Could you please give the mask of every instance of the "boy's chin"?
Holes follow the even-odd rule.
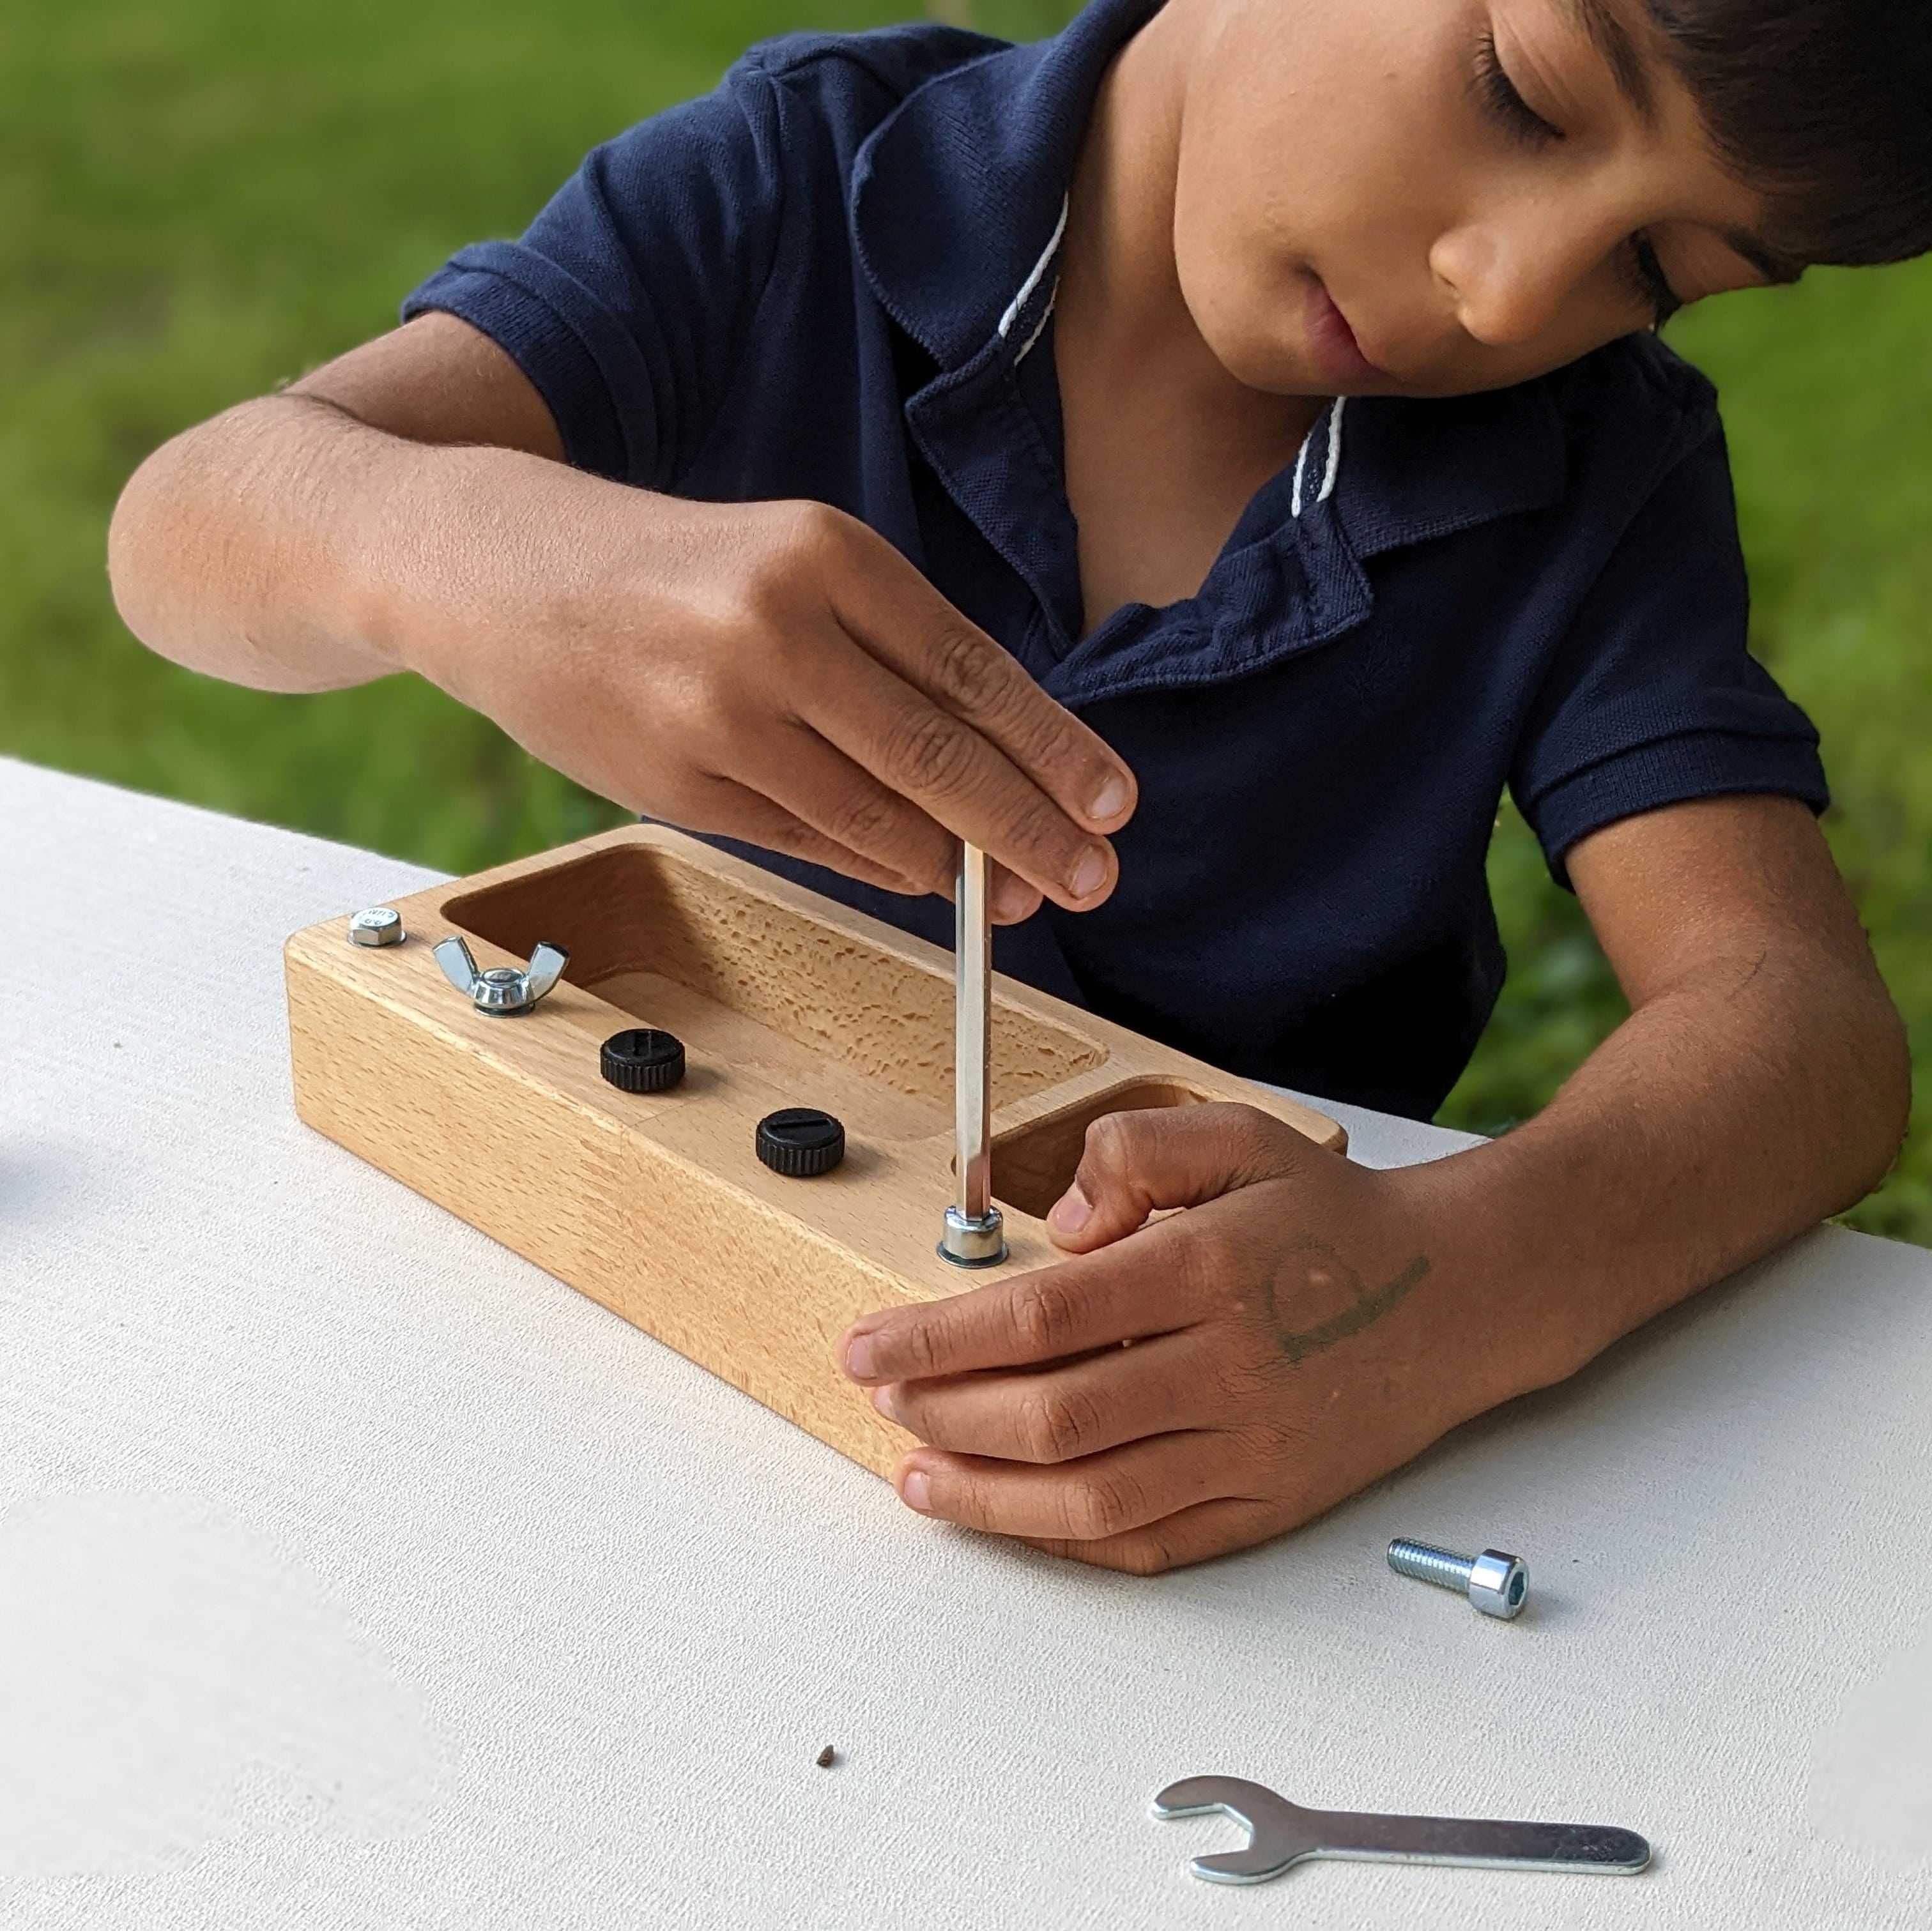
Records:
[[[1279,312],[1260,322],[1234,309],[1204,303],[1199,309],[1190,305],[1196,326],[1210,352],[1232,381],[1251,391],[1283,397],[1332,395],[1292,337],[1284,335],[1279,328]]]

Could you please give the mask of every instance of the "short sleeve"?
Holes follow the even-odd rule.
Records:
[[[1559,883],[1569,886],[1564,856],[1580,839],[1611,823],[1673,803],[1724,794],[1766,793],[1795,796],[1821,812],[1829,799],[1814,726],[1747,649],[1749,595],[1724,432],[1714,404],[1687,452],[1667,469],[1624,533],[1558,647],[1520,739],[1510,787]]]
[[[775,256],[783,199],[774,83],[748,55],[728,72],[714,92],[650,117],[592,150],[518,241],[488,240],[465,247],[402,300],[400,321],[432,308],[454,313],[490,337],[514,360],[549,405],[570,465],[643,487],[668,489],[689,465],[719,411],[745,349]]]

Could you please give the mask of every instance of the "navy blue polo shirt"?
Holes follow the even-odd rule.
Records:
[[[572,465],[634,486],[717,502],[813,497],[877,529],[1126,760],[1140,784],[1137,814],[1118,836],[1119,886],[1096,911],[1042,910],[994,936],[1000,969],[1235,1072],[1421,1117],[1432,1113],[1466,1065],[1504,972],[1484,862],[1505,787],[1538,833],[1557,877],[1577,839],[1628,814],[1720,793],[1775,792],[1826,804],[1816,731],[1746,651],[1747,589],[1724,434],[1710,382],[1648,334],[1630,336],[1534,382],[1458,399],[1346,398],[1324,411],[1295,460],[1254,495],[1196,595],[1160,608],[1129,603],[1084,637],[1075,523],[1066,498],[1052,334],[1056,252],[1078,147],[1105,67],[1159,0],[1096,0],[1058,37],[1022,46],[930,22],[847,35],[793,34],[754,46],[710,94],[650,118],[593,149],[520,238],[465,247],[403,301],[400,315],[448,310],[500,343],[544,397]],[[950,946],[947,901],[894,895],[790,858],[721,838],[712,841],[891,923]]]

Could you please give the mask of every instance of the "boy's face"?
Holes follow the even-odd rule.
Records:
[[[1546,372],[1658,319],[1660,292],[1646,287],[1633,239],[1646,241],[1677,304],[1768,281],[1780,271],[1748,256],[1763,207],[1714,160],[1691,97],[1669,67],[1643,0],[1169,0],[1162,21],[1186,43],[1174,224],[1177,272],[1194,322],[1228,372],[1252,387],[1278,393],[1454,394],[1505,386]],[[1593,13],[1622,33],[1653,108],[1650,121],[1626,94],[1588,21]],[[1324,337],[1322,289],[1350,326],[1364,365],[1330,314]]]

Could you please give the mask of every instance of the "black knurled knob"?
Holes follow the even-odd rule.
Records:
[[[756,1149],[758,1159],[770,1169],[789,1177],[813,1177],[836,1168],[844,1157],[845,1138],[842,1125],[834,1116],[817,1108],[793,1108],[771,1113],[760,1121],[756,1131]]]
[[[673,1034],[656,1028],[638,1028],[619,1032],[604,1041],[600,1050],[600,1069],[605,1079],[626,1092],[636,1093],[658,1092],[675,1087],[682,1080],[686,1070],[686,1051],[681,1042]]]

